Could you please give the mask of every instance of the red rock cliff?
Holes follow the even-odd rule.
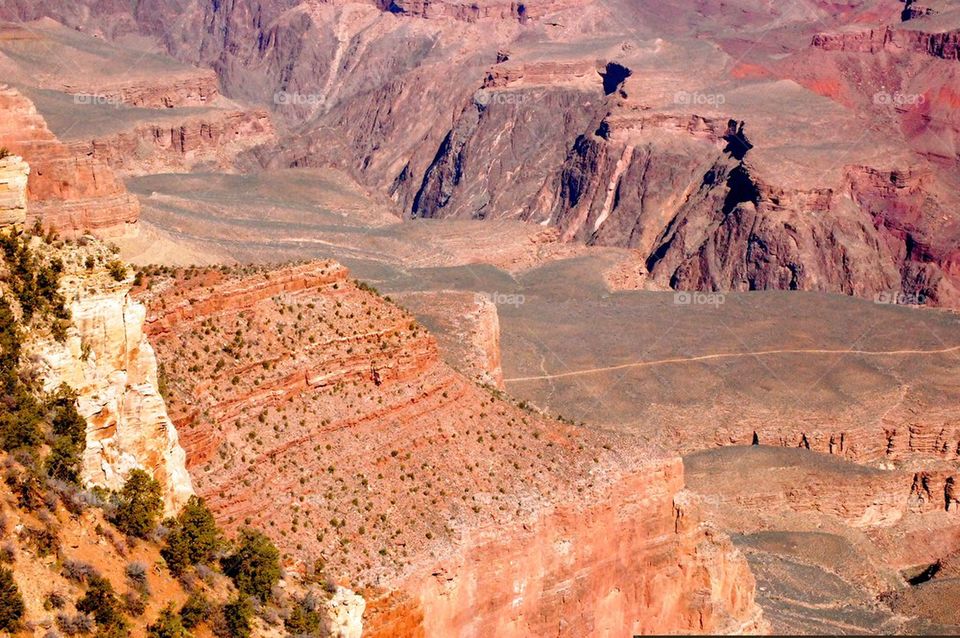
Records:
[[[680,460],[653,457],[627,440],[541,417],[473,384],[440,361],[435,340],[403,310],[349,282],[344,268],[328,262],[243,274],[207,270],[184,272],[175,280],[158,280],[143,295],[151,309],[147,327],[169,380],[171,417],[178,426],[194,485],[229,530],[246,523],[262,526],[274,535],[292,566],[321,559],[329,576],[361,586],[370,603],[364,626],[371,635],[627,635],[638,632],[724,632],[764,628],[753,598],[753,580],[739,552],[699,519],[697,506],[685,496]]]
[[[28,201],[28,223],[39,218],[45,226],[58,229],[62,234],[77,235],[90,231],[105,237],[122,235],[133,231],[139,216],[139,204],[107,165],[96,159],[73,153],[53,135],[32,103],[15,89],[0,84],[0,145],[23,158],[31,167],[27,193]]]

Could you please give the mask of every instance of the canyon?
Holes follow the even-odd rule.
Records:
[[[32,103],[14,88],[4,85],[0,88],[0,106],[6,114],[0,127],[0,145],[24,159],[31,166],[31,176],[27,184],[28,224],[38,219],[66,235],[78,235],[89,230],[108,236],[119,236],[132,232],[139,215],[139,203],[126,189],[110,168],[101,162],[73,153],[52,134]]]
[[[146,469],[162,485],[165,513],[174,515],[193,493],[202,497],[230,538],[252,525],[279,547],[288,594],[325,577],[327,625],[344,636],[612,636],[654,633],[956,633],[960,445],[958,220],[957,11],[948,1],[734,2],[368,2],[299,0],[171,3],[19,2],[0,2],[0,57],[0,226],[32,232],[65,267],[60,286],[71,320],[63,340],[37,332],[26,353],[46,393],[68,384],[87,427],[82,477],[85,488],[119,489],[132,469]],[[269,604],[259,612],[255,635],[284,635],[283,620]],[[99,519],[63,518],[69,537],[85,538]],[[37,593],[46,572],[30,567],[31,615],[45,614]],[[160,587],[179,603],[185,594],[162,575]],[[109,549],[102,561],[119,574],[120,559]]]
[[[158,47],[184,62],[215,69],[228,95],[271,105],[282,129],[278,143],[258,151],[259,160],[273,167],[333,166],[394,199],[406,217],[519,218],[558,227],[564,240],[639,250],[635,285],[692,290],[814,289],[869,297],[893,291],[943,307],[957,307],[957,230],[949,215],[957,189],[956,119],[951,106],[957,93],[955,12],[949,5],[906,11],[899,2],[871,1],[843,8],[812,1],[781,9],[738,0],[742,24],[713,1],[694,13],[687,2],[627,9],[612,1],[577,4],[348,3],[287,2],[256,6],[189,3],[175,14],[161,6],[101,13],[67,11],[44,5],[10,7],[6,17],[23,20],[47,16],[118,42],[135,36],[152,38]]]
[[[369,604],[364,635],[539,634],[548,630],[567,634],[677,631],[752,631],[764,627],[748,570],[728,540],[701,520],[697,500],[685,490],[680,459],[625,453],[629,443],[546,420],[509,402],[494,389],[475,385],[441,362],[435,341],[410,314],[350,281],[344,268],[330,261],[276,270],[182,270],[175,279],[153,278],[140,296],[151,309],[147,328],[169,380],[171,417],[180,432],[194,484],[228,528],[254,520],[279,534],[277,541],[293,565],[320,557],[329,575],[359,585]]]

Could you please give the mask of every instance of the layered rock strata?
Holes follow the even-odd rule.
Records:
[[[23,158],[32,167],[27,186],[29,210],[27,223],[39,218],[45,227],[57,229],[62,235],[79,236],[89,231],[104,237],[118,236],[134,232],[139,215],[139,205],[135,197],[127,192],[123,184],[109,167],[98,159],[73,153],[53,135],[32,103],[17,90],[3,85],[0,89],[0,145]]]
[[[82,252],[65,255],[66,273],[60,284],[72,319],[63,343],[52,340],[31,342],[29,355],[37,366],[45,391],[55,391],[64,383],[76,392],[78,412],[87,420],[87,438],[80,479],[86,484],[112,489],[120,489],[131,469],[139,468],[149,471],[163,488],[166,513],[173,513],[194,493],[176,428],[169,418],[159,387],[157,360],[144,332],[145,307],[129,297],[130,280],[116,281],[102,267],[88,271]],[[109,258],[101,253],[101,261]]]
[[[630,442],[551,420],[516,407],[465,379],[441,362],[434,338],[404,311],[351,282],[340,265],[326,261],[267,271],[183,270],[176,279],[157,278],[142,294],[151,309],[147,328],[171,380],[171,414],[180,431],[195,484],[227,529],[251,523],[272,531],[292,568],[321,559],[332,578],[358,584],[368,601],[363,635],[447,635],[458,633],[594,635],[646,632],[721,632],[763,629],[749,572],[729,541],[702,523],[697,504],[684,493],[681,462],[630,448]]]
[[[9,155],[0,159],[0,227],[25,223],[27,210],[27,186],[30,167],[18,156]]]

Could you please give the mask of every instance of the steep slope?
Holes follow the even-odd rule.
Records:
[[[45,227],[54,228],[66,236],[78,236],[89,230],[101,236],[116,236],[134,232],[139,214],[139,205],[135,197],[128,193],[122,183],[108,166],[96,159],[75,154],[57,139],[50,131],[32,103],[18,91],[3,84],[0,88],[0,110],[3,114],[0,124],[0,146],[22,157],[32,168],[27,190],[29,207],[28,224],[39,218]]]
[[[274,141],[274,131],[267,110],[250,107],[221,96],[216,75],[210,70],[187,66],[161,54],[144,51],[142,47],[110,43],[46,19],[23,24],[0,24],[0,67],[6,79],[33,102],[54,134],[76,154],[106,163],[119,175],[210,169],[234,170],[248,150]]]
[[[799,449],[756,446],[706,450],[684,458],[691,489],[703,495],[713,518],[722,528],[739,530],[735,543],[746,553],[763,591],[761,602],[776,633],[826,633],[850,631],[867,634],[956,633],[957,619],[934,601],[934,590],[951,597],[952,578],[946,574],[940,587],[927,587],[928,574],[936,574],[943,559],[955,554],[960,543],[960,526],[954,512],[944,507],[942,477],[936,482],[933,472],[883,471]]]
[[[520,635],[684,631],[735,631],[762,626],[752,599],[751,576],[726,540],[701,522],[696,503],[685,495],[680,461],[635,448],[630,441],[544,419],[470,383],[439,360],[436,341],[404,311],[349,281],[342,265],[323,262],[264,271],[181,270],[175,279],[152,275],[142,295],[151,310],[147,328],[170,381],[170,413],[180,432],[195,485],[228,529],[250,522],[271,531],[294,563],[322,562],[333,577],[362,585],[371,607],[365,627],[373,635],[447,635],[468,632]]]
[[[71,389],[79,416],[86,422],[84,450],[78,474],[81,484],[119,490],[132,469],[146,469],[162,485],[166,512],[174,514],[194,491],[185,464],[185,457],[159,391],[156,358],[143,333],[145,308],[128,297],[131,281],[125,268],[104,245],[88,240],[81,246],[53,245],[28,234],[18,236],[16,228],[0,230],[4,235],[4,261],[0,271],[4,280],[0,287],[4,294],[30,300],[29,290],[18,283],[21,272],[38,263],[49,263],[58,277],[57,299],[63,302],[61,325],[45,330],[27,330],[21,356],[30,361],[30,374],[38,382],[38,392],[54,395],[64,384]]]
[[[957,166],[956,12],[945,6],[912,6],[876,1],[843,5],[812,0],[781,7],[754,1],[638,3],[605,0],[576,6],[439,3],[290,2],[154,5],[86,12],[45,5],[8,7],[7,17],[23,19],[47,15],[113,38],[147,35],[179,59],[216,69],[228,94],[270,104],[290,129],[277,154],[260,154],[271,166],[338,166],[362,183],[392,196],[410,217],[515,218],[559,226],[565,239],[639,249],[644,261],[633,284],[704,290],[785,289],[819,290],[870,297],[892,291],[931,305],[954,307],[960,302],[956,265],[960,235],[954,215]],[[725,152],[728,121],[749,145],[741,158]]]
[[[29,166],[19,156],[8,155],[0,159],[0,227],[15,224],[22,224],[26,221],[27,201],[27,184],[29,172]]]

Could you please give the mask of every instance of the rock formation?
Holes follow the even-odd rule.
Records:
[[[673,631],[713,632],[757,630],[764,622],[754,604],[752,578],[728,540],[701,522],[696,501],[685,495],[681,462],[630,448],[632,443],[554,421],[517,407],[468,381],[440,361],[436,340],[405,312],[347,280],[347,270],[333,262],[320,262],[269,271],[250,269],[229,275],[217,270],[182,271],[176,279],[156,278],[142,294],[150,309],[148,331],[171,381],[171,415],[179,429],[196,487],[228,529],[249,522],[273,530],[293,569],[320,557],[332,578],[362,585],[367,603],[364,636],[445,635],[467,632],[528,635],[551,631],[570,636]]]
[[[755,446],[708,450],[685,457],[691,489],[700,494],[712,518],[723,528],[739,530],[738,545],[745,550],[759,581],[774,633],[826,633],[841,627],[861,633],[876,632],[881,625],[892,634],[916,634],[925,631],[956,632],[956,614],[942,613],[948,605],[919,604],[931,595],[924,583],[938,574],[960,547],[960,519],[945,510],[941,494],[931,501],[929,492],[943,489],[942,479],[935,488],[932,473],[872,469],[802,449]],[[945,573],[943,585],[957,580]],[[947,586],[943,594],[952,598],[954,590]]]
[[[10,155],[0,158],[0,227],[16,224],[22,224],[26,221],[27,205],[27,185],[30,166],[19,157],[14,155]]]
[[[123,129],[92,139],[74,139],[67,143],[72,152],[104,163],[121,176],[208,170],[231,171],[235,169],[238,157],[256,146],[274,141],[273,127],[266,110],[211,109],[200,115],[185,115],[181,117],[165,117],[161,113],[158,121],[147,120],[128,129]]]
[[[960,304],[956,232],[947,221],[954,206],[957,158],[955,117],[957,28],[949,11],[872,1],[841,9],[812,0],[787,9],[738,0],[735,10],[713,1],[694,11],[686,3],[644,6],[642,16],[611,2],[526,4],[497,2],[243,3],[143,7],[133,15],[117,9],[107,17],[41,7],[8,9],[9,18],[50,16],[106,36],[150,35],[181,61],[216,68],[227,95],[266,102],[293,130],[270,161],[276,166],[338,166],[361,182],[391,196],[412,217],[514,218],[558,226],[566,240],[641,250],[646,266],[635,284],[709,290],[788,289],[828,291],[869,297],[892,290],[947,308]],[[726,122],[741,122],[754,149],[744,158],[727,152]],[[759,34],[749,63],[743,62],[738,37],[746,27]],[[896,101],[899,94],[924,97],[906,105]],[[809,112],[821,113],[822,122],[810,126]],[[820,130],[836,131],[824,145]],[[731,18],[739,9],[745,25]]]
[[[56,229],[63,235],[78,236],[88,231],[104,237],[123,235],[134,231],[139,214],[139,204],[107,165],[96,159],[74,154],[52,134],[32,103],[17,90],[4,85],[0,89],[0,145],[23,158],[32,168],[27,186],[28,212],[27,223],[38,218],[45,227]]]
[[[482,384],[504,390],[501,364],[499,315],[497,309],[497,300],[490,295],[466,293],[451,291],[403,294],[398,301],[421,318],[428,317],[429,326],[436,336],[446,361],[457,370]]]
[[[186,466],[184,450],[180,445],[177,432],[169,418],[159,388],[157,361],[144,333],[145,307],[129,297],[130,280],[116,281],[102,268],[87,270],[85,253],[102,263],[109,258],[105,250],[95,248],[66,255],[66,274],[60,283],[71,315],[71,326],[63,343],[51,340],[30,343],[30,348],[45,391],[54,391],[64,382],[77,393],[78,412],[87,420],[88,426],[82,473],[83,483],[119,490],[131,469],[147,469],[163,487],[166,511],[174,513],[194,491]]]

